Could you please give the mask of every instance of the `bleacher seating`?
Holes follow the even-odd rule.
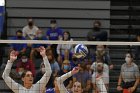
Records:
[[[49,21],[50,23],[50,19],[55,18],[57,19],[59,27],[61,27],[65,30],[66,30],[70,31],[71,35],[74,40],[86,40],[86,36],[89,30],[90,31],[92,29],[93,25],[93,20],[98,20],[102,21],[102,28],[103,30],[107,30],[109,34],[110,24],[110,1],[106,0],[92,0],[90,1],[80,0],[80,3],[79,0],[70,1],[72,0],[63,1],[59,0],[56,1],[52,0],[26,0],[22,1],[16,0],[9,0],[6,2],[7,18],[7,34],[8,38],[9,38],[15,35],[17,30],[23,28],[23,26],[27,25],[27,18],[31,17],[35,20],[35,24],[43,30],[45,35],[45,33],[48,26],[49,27],[50,26]],[[11,93],[11,92],[2,80],[3,79],[0,79],[2,83],[5,86],[1,87],[0,88],[0,93]],[[8,57],[8,50],[9,46],[5,47],[5,52],[3,62],[5,62],[5,64]],[[39,68],[39,66],[38,62],[35,62],[36,66],[36,68]]]
[[[140,30],[139,26],[138,26],[140,23],[139,19],[140,13],[137,12],[140,10],[139,7],[140,3],[139,0],[116,0],[111,0],[111,17],[110,24],[111,22],[110,37],[110,41],[135,41],[137,32]],[[110,73],[111,85],[110,83],[111,90],[110,88],[110,93],[120,93],[116,91],[118,77],[120,72],[121,64],[122,64],[126,61],[124,61],[125,56],[124,54],[131,49],[134,54],[134,47],[132,46],[110,46],[110,54],[113,63],[116,64],[115,68],[113,69],[115,70]],[[129,7],[130,5],[130,1],[131,1],[131,8]],[[139,62],[136,62],[136,64],[138,64],[140,66]],[[140,91],[137,91],[137,93],[140,93]],[[133,28],[130,28],[131,27]]]
[[[102,24],[102,28],[103,30],[107,30],[109,34],[109,40],[112,41],[134,41],[136,34],[140,29],[139,25],[140,23],[140,10],[139,6],[140,4],[139,0],[132,0],[132,16],[131,18],[133,19],[132,23],[131,21],[133,30],[129,31],[130,22],[129,19],[130,18],[129,13],[129,5],[128,0],[111,0],[111,4],[109,0],[93,0],[89,1],[81,0],[75,0],[73,1],[69,0],[65,1],[57,0],[58,1],[50,0],[21,0],[23,1],[15,0],[7,0],[7,10],[8,14],[7,19],[7,36],[10,37],[15,35],[16,30],[21,29],[27,24],[25,20],[29,17],[33,17],[36,25],[43,29],[43,30],[45,34],[46,29],[49,25],[49,20],[53,18],[56,18],[58,22],[58,25],[64,29],[70,31],[71,34],[75,41],[76,40],[86,40],[86,36],[88,31],[92,29],[93,20],[101,20]],[[125,63],[124,62],[124,56],[127,51],[130,50],[130,46],[109,46],[110,49],[109,49],[112,62],[115,66],[114,70],[111,70],[110,75],[110,88],[109,93],[120,93],[116,90],[118,77],[119,75],[121,64]],[[5,83],[0,78],[0,83],[3,83],[4,87],[0,87],[0,93],[11,93],[11,91],[4,85]],[[5,62],[8,55],[6,51],[4,60]],[[9,48],[7,47],[4,49],[6,50]],[[132,46],[132,50],[134,50],[133,48]]]
[[[102,24],[102,29],[109,30],[110,26],[110,2],[108,1],[80,1],[82,2],[76,1],[45,1],[43,0],[39,1],[29,0],[21,1],[17,0],[7,1],[8,20],[8,36],[12,36],[14,35],[16,30],[19,29],[21,29],[27,24],[26,19],[29,17],[33,17],[35,21],[35,24],[40,27],[45,31],[48,26],[50,26],[49,23],[50,19],[55,18],[58,20],[58,25],[64,29],[65,30],[69,30],[74,40],[84,40],[86,36],[88,31],[93,27],[93,20],[96,19],[101,20],[103,25]],[[77,35],[78,32],[78,37]]]

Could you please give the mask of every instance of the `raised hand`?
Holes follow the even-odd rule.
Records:
[[[40,55],[43,57],[47,56],[46,55],[46,50],[42,45],[40,48],[39,46]]]
[[[72,75],[73,75],[79,72],[79,67],[74,67],[72,71]]]
[[[10,61],[13,62],[17,59],[18,52],[17,54],[17,52],[13,50],[12,52],[11,50],[10,57]]]
[[[117,90],[120,91],[124,90],[123,89],[121,86],[117,86]]]
[[[113,69],[114,65],[110,65],[109,68],[112,69]]]
[[[75,58],[83,58],[85,56],[81,53],[76,53],[72,56]]]

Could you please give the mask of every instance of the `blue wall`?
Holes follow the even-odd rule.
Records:
[[[4,6],[0,6],[0,36],[3,31],[4,20],[5,8]]]

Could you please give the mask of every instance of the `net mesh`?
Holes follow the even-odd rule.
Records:
[[[1,44],[7,43],[6,48],[4,47],[1,49],[2,53],[1,74],[3,79],[1,79],[1,85],[0,90],[4,92],[1,93],[13,93],[11,92],[18,93],[53,93],[58,91],[61,93],[75,93],[79,90],[79,93],[91,93],[97,91],[100,93],[112,93],[117,90],[132,91],[136,91],[128,89],[132,87],[137,87],[139,78],[139,51],[140,51],[139,47],[140,43],[138,42],[104,42],[82,41],[60,41],[28,40],[0,40]],[[89,53],[84,57],[77,58],[77,56],[74,52],[74,47],[78,44],[83,44],[87,46]],[[11,59],[10,54],[14,49],[17,55],[17,59],[12,62]],[[40,46],[44,46],[46,56],[42,56],[40,53]],[[32,43],[31,47],[27,46]],[[78,67],[78,69],[75,68]],[[120,80],[120,82],[117,81]]]

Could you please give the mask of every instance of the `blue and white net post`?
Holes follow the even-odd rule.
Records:
[[[5,14],[5,0],[0,0],[0,37],[3,31],[4,24]]]

